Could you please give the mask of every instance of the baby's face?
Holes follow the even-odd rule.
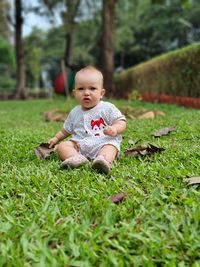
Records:
[[[82,107],[82,108],[86,110],[92,108],[98,104],[105,93],[105,89],[101,88],[103,87],[103,80],[101,75],[99,72],[92,70],[84,70],[86,71],[81,71],[76,75],[75,80],[75,85],[74,94],[77,100]]]

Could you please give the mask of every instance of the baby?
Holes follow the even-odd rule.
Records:
[[[53,147],[59,142],[69,136],[72,135],[71,139],[58,144],[56,150],[62,161],[62,166],[77,167],[89,161],[87,160],[93,160],[92,168],[106,174],[110,171],[114,160],[120,152],[121,134],[126,129],[126,117],[112,104],[101,100],[105,93],[105,89],[103,87],[103,75],[99,70],[92,66],[88,66],[83,68],[76,73],[75,80],[75,87],[73,91],[76,99],[79,105],[72,109],[65,121],[63,127],[53,138],[48,141],[50,149]]]

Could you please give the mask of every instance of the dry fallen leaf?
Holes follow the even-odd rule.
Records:
[[[200,184],[200,177],[192,177],[190,178],[185,180],[188,186],[189,185],[193,185]]]
[[[155,117],[155,113],[153,111],[150,111],[146,112],[138,117],[140,119],[154,119]]]
[[[109,197],[109,200],[114,203],[117,204],[123,201],[123,200],[126,196],[126,194],[121,192],[122,193],[118,193]]]
[[[50,154],[54,152],[54,148],[49,148],[49,144],[47,143],[42,143],[37,147],[36,147],[34,151],[38,159],[41,160],[45,159],[50,156]]]
[[[160,137],[164,135],[167,135],[171,132],[176,130],[176,127],[174,126],[170,127],[163,128],[153,133],[153,136],[156,137]]]
[[[67,113],[62,111],[56,110],[51,110],[44,113],[44,120],[48,122],[51,121],[61,122],[65,121]]]
[[[119,107],[119,108],[124,115],[128,118],[133,119],[139,118],[140,119],[151,119],[155,118],[159,116],[163,116],[167,115],[163,112],[158,110],[147,110],[143,108],[135,108],[127,106],[123,106],[125,107]]]
[[[128,149],[125,151],[125,155],[128,156],[135,156],[133,157],[141,155],[144,155],[142,156],[147,155],[163,151],[164,150],[166,149],[162,148],[159,148],[151,144],[148,144],[148,146],[139,146],[135,148]]]

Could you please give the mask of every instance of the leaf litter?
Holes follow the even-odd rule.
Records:
[[[170,133],[174,131],[176,131],[176,126],[171,126],[173,127],[169,127],[163,128],[157,131],[152,134],[154,137],[160,137],[164,135],[168,135]]]
[[[186,182],[188,186],[193,185],[200,184],[200,176],[198,177],[193,177],[186,179],[185,178],[185,182]]]
[[[167,115],[162,111],[158,110],[148,110],[143,108],[137,109],[139,108],[125,107],[119,107],[119,108],[121,111],[127,118],[132,119],[137,119],[135,118],[142,119],[153,119],[159,116],[163,116]],[[53,109],[55,110],[50,110],[44,113],[43,116],[45,121],[47,122],[54,121],[58,122],[62,122],[66,119],[67,113],[68,112],[57,110],[59,109]]]
[[[142,119],[153,119],[159,116],[163,116],[167,115],[162,111],[158,110],[148,110],[143,108],[137,109],[139,108],[134,108],[127,106],[129,107],[119,107],[120,110],[127,118],[132,119],[137,119],[135,118]]]
[[[56,110],[58,109],[53,109],[55,110],[50,110],[44,113],[43,116],[45,121],[47,122],[54,121],[58,122],[62,122],[66,119],[67,113],[67,112]]]
[[[121,192],[116,194],[115,194],[109,197],[109,200],[114,203],[117,204],[118,204],[123,201],[126,197],[126,193]]]
[[[47,143],[41,143],[39,146],[34,149],[35,154],[39,160],[43,160],[50,156],[54,151],[54,148],[49,148],[49,144]]]
[[[164,148],[160,148],[155,146],[151,144],[146,145],[148,146],[141,146],[143,145],[138,146],[135,148],[126,149],[125,151],[125,155],[128,156],[134,156],[132,157],[140,156],[151,155],[149,154],[159,153],[165,150]]]

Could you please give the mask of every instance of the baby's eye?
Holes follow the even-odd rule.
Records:
[[[90,87],[90,90],[94,91],[95,90],[98,88],[94,87]]]
[[[78,91],[81,91],[85,89],[82,87],[77,88]]]

